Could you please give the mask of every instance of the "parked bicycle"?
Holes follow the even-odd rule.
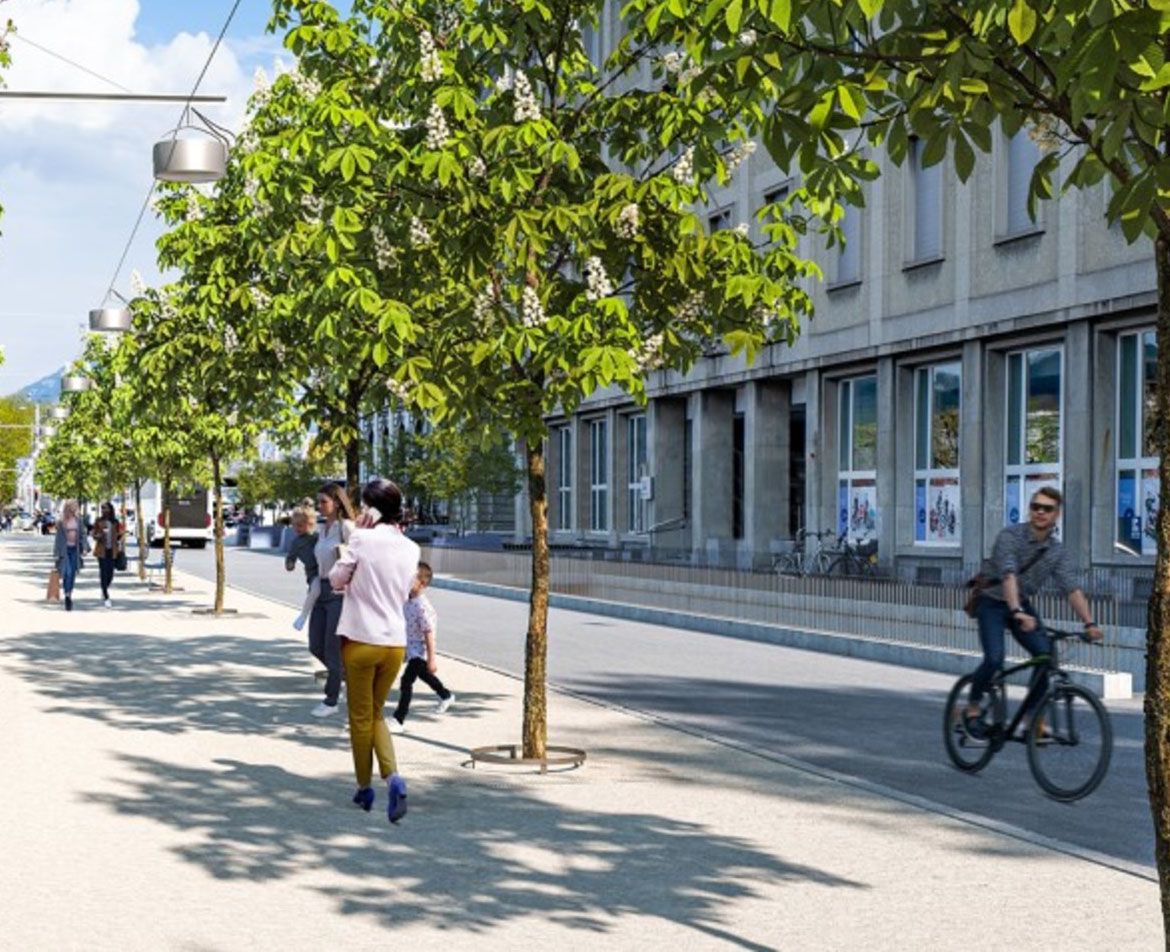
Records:
[[[820,554],[823,566],[820,571],[824,574],[838,576],[872,576],[877,574],[877,539],[856,542],[849,539],[847,532],[842,532],[837,538],[835,545],[831,548],[823,548]]]
[[[796,531],[791,550],[773,556],[772,569],[779,574],[794,576],[805,576],[813,574],[824,574],[829,564],[829,558],[824,555],[825,549],[823,540],[835,536],[834,530],[824,530],[817,532],[810,532],[802,527]]]
[[[955,767],[971,774],[983,769],[1008,741],[1025,743],[1031,774],[1045,793],[1058,801],[1071,802],[1090,795],[1102,781],[1108,769],[1112,750],[1112,727],[1105,706],[1091,690],[1072,682],[1067,672],[1058,665],[1057,643],[1074,636],[1087,640],[1083,633],[1045,628],[1051,640],[1050,652],[1001,671],[988,686],[983,714],[971,724],[964,718],[972,675],[959,678],[946,701],[943,729],[945,747]],[[1050,685],[1037,704],[1034,697],[1038,681],[1035,677],[1014,717],[1007,724],[1007,678],[1028,669],[1048,671]],[[1025,716],[1031,720],[1021,728]]]

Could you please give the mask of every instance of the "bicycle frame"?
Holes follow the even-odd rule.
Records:
[[[1050,683],[1044,688],[1044,693],[1051,689],[1052,681],[1069,681],[1068,676],[1059,665],[1056,642],[1065,637],[1069,637],[1069,633],[1051,630],[1046,627],[1045,631],[1049,636],[1051,643],[1049,652],[1032,657],[1026,661],[1003,670],[992,679],[992,684],[1002,689],[1006,708],[1007,700],[1007,681],[1013,675],[1026,670],[1033,669],[1033,676],[1026,695],[1004,732],[1002,737],[998,739],[1000,743],[1014,738],[1023,719],[1041,698],[1038,687],[1041,682],[1039,668],[1046,668]]]

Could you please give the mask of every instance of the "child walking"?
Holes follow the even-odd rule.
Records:
[[[407,662],[401,679],[399,702],[388,723],[392,733],[400,734],[405,732],[404,724],[410,707],[415,679],[422,679],[439,697],[437,713],[446,713],[455,699],[455,695],[445,687],[436,675],[437,667],[435,643],[437,627],[437,614],[425,592],[434,575],[428,563],[420,561],[408,600],[404,607],[407,638]]]
[[[303,562],[307,587],[306,597],[300,614],[293,622],[293,627],[299,631],[303,629],[319,596],[321,583],[318,565],[314,550],[317,540],[317,534],[314,530],[316,523],[316,510],[310,505],[300,505],[294,511],[291,518],[291,526],[295,533],[285,560],[286,571],[294,571],[297,561]]]

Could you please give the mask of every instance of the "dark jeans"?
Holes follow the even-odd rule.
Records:
[[[408,714],[413,692],[413,685],[416,680],[420,679],[432,689],[440,698],[445,699],[451,696],[451,692],[442,684],[438,677],[428,672],[426,658],[413,658],[408,661],[401,679],[399,700],[394,713],[394,718],[403,724]]]
[[[112,554],[107,554],[98,559],[101,590],[103,599],[109,599],[109,589],[115,574],[115,556]]]
[[[328,579],[323,579],[322,584],[325,589],[315,603],[309,619],[308,646],[311,654],[326,667],[328,674],[325,684],[324,703],[329,706],[335,706],[338,702],[342,678],[342,666],[340,640],[336,634],[343,603],[343,596],[335,595],[329,587]]]
[[[1014,639],[1033,656],[1050,653],[1052,640],[1042,632],[1043,624],[1037,617],[1038,629],[1028,632],[1023,631],[1010,615],[1006,602],[983,595],[977,602],[977,618],[981,645],[984,653],[984,660],[974,672],[969,701],[973,705],[978,704],[991,681],[1003,666],[1005,657],[1005,629],[1010,630]],[[1033,673],[1030,691],[1032,699],[1042,695],[1048,685],[1048,672],[1038,666]],[[1031,614],[1035,614],[1030,604],[1025,599],[1021,604],[1023,609]]]
[[[66,596],[71,596],[80,564],[80,554],[78,546],[67,546],[65,555],[60,571],[63,591]]]

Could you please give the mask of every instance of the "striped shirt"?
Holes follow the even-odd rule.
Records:
[[[1009,574],[1015,575],[1020,599],[1032,598],[1049,579],[1054,580],[1062,595],[1066,596],[1080,587],[1075,575],[1067,552],[1061,542],[1051,534],[1044,541],[1037,538],[1030,524],[1025,522],[1006,527],[997,536],[991,556],[984,564],[983,573],[998,580]],[[997,583],[984,591],[987,596],[1004,601],[1002,585]]]

